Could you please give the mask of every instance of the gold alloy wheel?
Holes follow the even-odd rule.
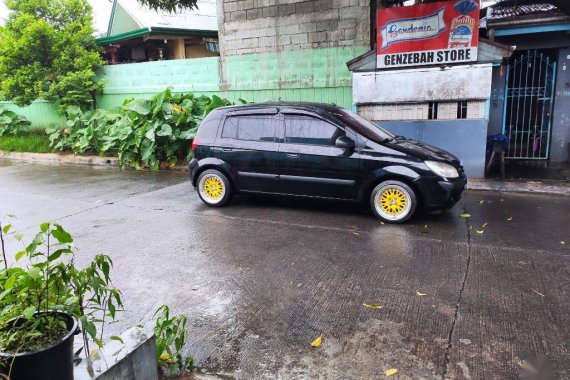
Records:
[[[403,192],[397,189],[387,189],[381,193],[380,202],[381,202],[381,206],[384,210],[384,211],[393,215],[396,215],[402,212],[405,208],[407,201],[406,197]]]
[[[223,180],[218,175],[214,174],[209,174],[200,179],[199,188],[200,193],[203,199],[208,203],[212,204],[216,204],[220,202],[223,198],[226,192],[226,188]]]
[[[402,219],[407,216],[410,211],[412,201],[409,193],[403,187],[396,185],[387,185],[381,189],[376,193],[374,202],[377,212],[386,219],[396,221]]]

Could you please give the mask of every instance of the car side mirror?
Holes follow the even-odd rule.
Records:
[[[347,149],[351,149],[355,147],[355,142],[350,138],[346,136],[339,136],[335,142],[335,146],[340,148]]]

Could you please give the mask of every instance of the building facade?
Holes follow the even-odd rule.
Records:
[[[153,10],[146,6],[141,5],[137,0],[114,0],[112,10],[106,35],[97,39],[97,43],[105,49],[105,54],[108,64],[135,63],[154,61],[218,56],[218,30],[215,0],[199,0],[199,9],[180,11],[174,14],[162,11]]]
[[[482,32],[495,41],[517,47],[515,52],[508,62],[494,70],[492,102],[490,113],[489,134],[502,133],[509,137],[509,148],[507,152],[507,160],[533,162],[540,165],[562,164],[569,162],[570,130],[570,3],[557,2],[558,6],[544,2],[538,2],[521,5],[494,5],[488,8],[482,26]]]
[[[220,39],[220,71],[221,89],[232,97],[238,96],[249,101],[300,100],[332,103],[350,108],[352,103],[352,77],[346,66],[346,62],[370,49],[370,0],[224,0],[218,2],[218,16]]]

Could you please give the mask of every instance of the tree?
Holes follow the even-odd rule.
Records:
[[[95,70],[104,64],[100,56],[100,52],[93,36],[94,30],[92,26],[92,10],[86,0],[7,0],[6,5],[11,11],[5,27],[0,30],[0,97],[9,100],[20,106],[25,106],[39,98],[55,102],[64,108],[69,105],[77,105],[84,109],[95,106],[95,94],[102,89],[102,83],[95,81]]]
[[[197,0],[139,0],[139,3],[149,6],[152,9],[157,10],[159,9],[174,13],[178,10],[185,9],[193,9],[197,8]]]

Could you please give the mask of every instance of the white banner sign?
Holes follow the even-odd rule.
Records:
[[[393,43],[404,41],[414,41],[427,39],[436,37],[442,32],[446,30],[446,26],[443,18],[445,8],[442,7],[434,13],[425,17],[401,19],[395,20],[386,24],[386,26],[381,29],[382,41],[381,49],[383,49],[389,46]]]

